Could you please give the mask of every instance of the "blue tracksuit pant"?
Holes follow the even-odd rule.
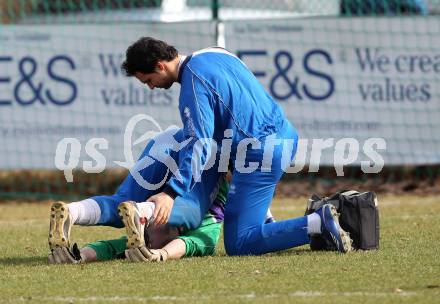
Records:
[[[290,165],[290,161],[283,164],[282,159],[283,145],[274,146],[271,170],[262,170],[261,166],[252,173],[241,173],[234,171],[226,206],[225,211],[224,236],[226,252],[230,255],[257,255],[286,249],[310,243],[307,231],[307,217],[301,217],[267,224],[263,224],[266,213],[271,203],[276,186],[283,173],[286,166]],[[295,154],[297,146],[297,135],[295,130],[288,122],[279,133],[276,138],[296,139],[291,154]],[[261,151],[249,150],[246,159],[250,162],[261,161]]]

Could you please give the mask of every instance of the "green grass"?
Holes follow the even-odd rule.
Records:
[[[124,260],[84,265],[48,265],[46,261],[48,251],[46,242],[48,227],[48,215],[49,203],[17,204],[0,204],[0,303],[114,303],[179,302],[183,303],[204,302],[233,302],[340,303],[440,303],[440,198],[431,196],[426,197],[408,196],[381,196],[380,200],[381,224],[381,249],[377,251],[351,253],[346,255],[330,252],[311,252],[306,246],[278,253],[255,257],[226,257],[222,243],[215,257],[185,259],[159,264],[130,264]],[[72,234],[74,240],[81,244],[98,239],[114,237],[122,234],[123,230],[101,227],[74,227]],[[271,208],[278,219],[302,215],[306,199],[277,199]]]

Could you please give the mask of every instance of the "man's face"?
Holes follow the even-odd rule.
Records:
[[[146,85],[151,89],[158,88],[169,89],[174,82],[174,80],[167,69],[163,63],[159,62],[158,63],[154,72],[150,73],[136,72],[135,77],[142,83]]]

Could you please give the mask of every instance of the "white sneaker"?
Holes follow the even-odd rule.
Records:
[[[54,202],[51,207],[50,218],[50,222],[48,242],[51,250],[62,247],[70,248],[70,233],[72,225],[69,214],[69,210],[66,203],[60,201],[58,202]]]
[[[148,227],[148,220],[143,216],[140,213],[136,203],[132,201],[128,201],[120,204],[118,207],[119,214],[125,226],[127,235],[127,248],[129,249],[138,248],[146,245],[144,237],[144,230],[147,225]]]

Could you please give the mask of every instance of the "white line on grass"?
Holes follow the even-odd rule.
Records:
[[[64,302],[70,303],[79,302],[137,302],[160,301],[183,301],[206,300],[223,298],[230,299],[234,298],[241,299],[254,299],[277,298],[287,297],[291,298],[312,297],[326,297],[330,296],[345,297],[357,297],[361,296],[368,297],[394,297],[396,296],[401,297],[416,296],[417,292],[407,292],[403,291],[397,292],[332,292],[310,291],[296,291],[285,294],[257,294],[253,293],[245,294],[220,294],[206,295],[172,296],[129,297],[120,296],[108,297],[99,296],[93,297],[21,297],[14,299],[3,299],[8,301],[12,300],[17,301],[27,302],[31,300],[41,301]],[[0,303],[4,301],[1,299]]]
[[[0,220],[0,225],[20,225],[29,224],[33,225],[38,224],[43,224],[47,225],[49,222],[49,220],[35,219],[21,219],[17,220]]]

